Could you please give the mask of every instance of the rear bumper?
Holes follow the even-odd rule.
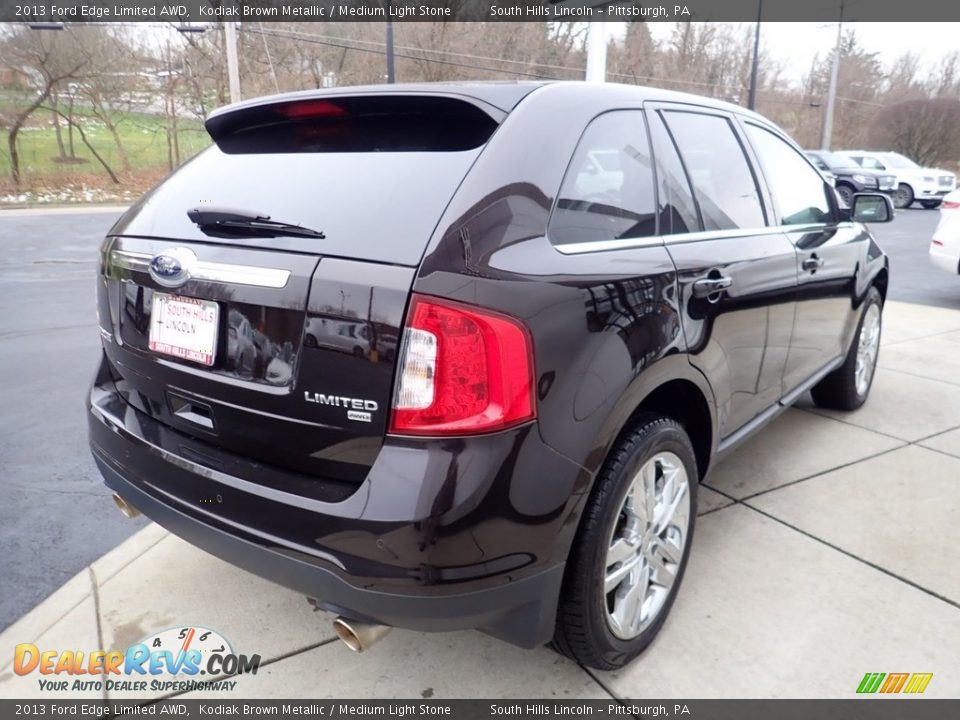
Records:
[[[517,517],[525,508],[509,503],[523,481],[513,480],[511,488],[498,487],[504,475],[490,476],[479,494],[457,493],[471,484],[471,477],[457,477],[460,487],[449,490],[440,482],[424,515],[417,512],[431,478],[423,476],[415,487],[405,482],[393,455],[393,476],[378,475],[375,465],[368,480],[343,502],[325,503],[287,493],[281,489],[254,487],[241,479],[192,461],[194,440],[162,426],[128,405],[99,376],[90,396],[88,417],[91,451],[107,485],[142,513],[180,537],[222,559],[313,598],[323,609],[358,619],[417,630],[442,631],[475,628],[526,648],[542,644],[551,639],[566,555],[564,536],[572,532],[571,510],[578,498],[570,494],[551,514]],[[479,451],[496,458],[496,443],[506,441],[509,448],[528,448],[555,471],[564,469],[578,478],[581,470],[541,444],[538,433],[516,430]],[[389,481],[394,516],[384,516],[384,501],[376,496]],[[428,454],[413,465],[423,473],[438,456]],[[241,521],[245,518],[283,518],[274,525]],[[308,546],[296,531],[305,528],[315,542]],[[508,452],[514,473],[526,469]],[[404,501],[397,489],[415,496]],[[198,490],[191,498],[183,489],[189,487]],[[492,508],[500,505],[498,517],[491,517]]]

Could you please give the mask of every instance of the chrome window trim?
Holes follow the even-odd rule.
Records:
[[[839,223],[816,223],[812,224],[768,226],[759,228],[744,228],[727,230],[701,231],[668,235],[658,235],[639,238],[613,239],[609,240],[577,243],[555,244],[556,250],[565,255],[574,255],[597,252],[634,249],[648,247],[742,237],[815,232],[830,228],[847,228],[853,226],[849,221]]]
[[[234,284],[277,289],[285,287],[291,274],[290,270],[213,262],[198,260],[195,266],[190,269],[190,280],[199,280],[217,283]],[[112,250],[110,254],[111,264],[124,269],[147,273],[153,256],[148,253],[144,253],[122,250]]]

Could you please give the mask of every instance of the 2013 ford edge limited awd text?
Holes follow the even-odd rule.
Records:
[[[359,650],[393,626],[421,630],[476,628],[527,648],[547,642],[586,666],[615,669],[633,659],[659,631],[677,594],[690,551],[697,511],[697,487],[715,461],[809,390],[821,406],[852,410],[865,402],[876,366],[889,261],[861,222],[891,220],[892,205],[883,195],[857,195],[847,210],[794,143],[764,118],[732,105],[668,91],[610,84],[477,84],[352,88],[284,95],[233,105],[213,114],[205,125],[215,143],[152,191],[119,220],[102,245],[97,291],[103,354],[88,401],[92,454],[122,510],[145,514],[202,549],[301,592],[338,617],[337,632]]]

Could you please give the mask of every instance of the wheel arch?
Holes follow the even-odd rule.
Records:
[[[871,284],[877,288],[880,293],[882,301],[885,303],[887,295],[887,291],[889,282],[889,269],[885,266],[879,270],[873,279]]]
[[[667,357],[648,368],[628,387],[608,417],[599,444],[600,451],[593,454],[587,469],[594,473],[599,471],[618,442],[635,427],[644,414],[653,413],[672,418],[684,428],[693,444],[698,467],[698,474],[701,481],[706,475],[717,445],[717,411],[713,392],[703,374],[691,365],[685,355],[678,354]]]

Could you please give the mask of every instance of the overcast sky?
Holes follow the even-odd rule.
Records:
[[[960,23],[904,23],[848,22],[843,27],[855,29],[861,43],[867,50],[880,52],[879,60],[886,66],[906,51],[919,53],[924,67],[935,65],[944,54],[960,48]],[[761,44],[773,57],[783,62],[787,76],[792,80],[799,80],[808,70],[815,54],[827,54],[836,42],[836,23],[787,23],[765,22],[761,28]],[[671,33],[674,23],[649,23],[655,38],[666,38]]]

